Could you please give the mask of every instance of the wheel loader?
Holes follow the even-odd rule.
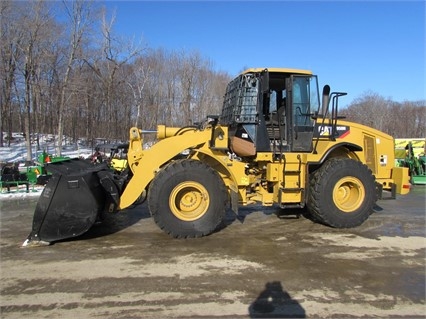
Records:
[[[303,208],[311,215],[313,220],[332,227],[347,228],[359,226],[369,217],[378,198],[395,198],[397,194],[407,194],[410,188],[408,168],[394,167],[394,141],[391,136],[370,127],[346,121],[338,113],[338,101],[346,92],[332,92],[327,84],[319,91],[317,76],[307,70],[276,68],[253,68],[243,72],[227,85],[221,114],[208,116],[204,123],[182,127],[169,127],[159,124],[156,130],[157,142],[145,150],[143,146],[144,129],[130,127],[127,157],[127,169],[119,172],[113,170],[105,163],[96,165],[77,159],[47,165],[53,176],[45,187],[36,206],[31,232],[23,245],[42,245],[83,234],[96,222],[102,221],[106,214],[118,212],[147,199],[149,210],[159,228],[174,238],[191,238],[205,236],[214,232],[224,220],[226,211],[230,208],[237,214],[239,207],[253,204],[285,208]]]

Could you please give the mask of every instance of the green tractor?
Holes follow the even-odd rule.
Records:
[[[420,154],[417,158],[414,154],[412,142],[411,141],[405,146],[406,154],[405,159],[401,161],[401,166],[409,168],[410,178],[410,182],[415,185],[419,184],[426,185],[426,158],[425,154],[421,155]]]

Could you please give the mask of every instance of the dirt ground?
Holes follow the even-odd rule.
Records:
[[[290,214],[279,217],[276,208],[249,207],[241,209],[239,220],[231,212],[223,229],[205,238],[185,240],[172,239],[160,230],[149,216],[146,204],[112,215],[102,224],[96,225],[82,237],[42,247],[20,248],[30,231],[33,214],[37,199],[0,200],[1,267],[0,294],[1,318],[267,318],[322,318],[391,317],[424,318],[426,313],[425,298],[425,199],[426,186],[416,186],[409,195],[399,197],[395,200],[379,200],[374,214],[360,227],[347,230],[333,229]]]

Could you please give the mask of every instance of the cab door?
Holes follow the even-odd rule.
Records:
[[[290,112],[289,121],[288,125],[289,129],[288,133],[291,143],[291,150],[294,152],[311,152],[313,148],[313,136],[315,120],[311,117],[319,110],[319,103],[318,84],[316,76],[312,76],[292,75],[287,84],[287,91],[289,92],[287,100],[287,108]]]

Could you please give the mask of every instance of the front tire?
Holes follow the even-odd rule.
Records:
[[[361,225],[371,215],[376,200],[375,179],[370,169],[365,165],[358,161],[346,158],[334,158],[329,160],[313,174],[310,180],[310,185],[309,198],[307,205],[310,212],[315,218],[327,225],[338,228],[349,228]]]
[[[217,172],[207,165],[199,161],[186,159],[175,161],[169,164],[160,171],[153,180],[149,189],[148,198],[148,203],[150,211],[153,216],[156,223],[160,228],[173,237],[178,238],[189,238],[205,236],[211,234],[222,222],[225,216],[228,197],[226,187]]]

